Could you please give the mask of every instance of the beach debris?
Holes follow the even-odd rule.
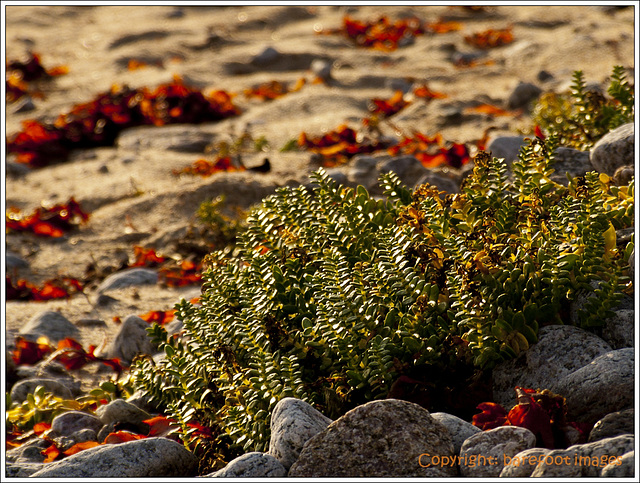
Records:
[[[83,210],[78,202],[72,197],[66,203],[54,205],[50,207],[41,206],[35,209],[30,215],[22,216],[20,210],[14,207],[9,208],[6,214],[6,229],[9,231],[28,231],[39,236],[57,238],[64,236],[65,232],[68,232],[89,219],[89,214]]]

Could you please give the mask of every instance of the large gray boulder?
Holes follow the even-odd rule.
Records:
[[[329,425],[326,429],[309,440],[305,445],[298,459],[289,470],[289,477],[370,477],[440,477],[457,475],[457,468],[449,466],[441,466],[432,459],[437,456],[440,462],[443,458],[453,459],[454,451],[451,436],[445,426],[438,422],[423,407],[410,402],[393,399],[388,399],[364,404],[350,411]]]
[[[549,389],[566,397],[564,393],[557,389],[558,383],[562,378],[583,367],[599,356],[611,351],[611,346],[597,336],[577,327],[561,325],[553,325],[540,328],[538,336],[538,342],[530,346],[529,350],[522,353],[515,359],[498,364],[493,370],[494,400],[509,410],[515,403],[515,393],[514,388],[518,386],[535,389]]]
[[[535,447],[536,437],[529,429],[514,426],[504,426],[479,433],[470,437],[463,443],[460,453],[460,475],[471,477],[498,477],[509,459],[522,451]]]
[[[271,415],[271,437],[268,453],[274,457],[288,470],[297,459],[305,443],[312,437],[324,430],[333,421],[305,402],[295,398],[285,398],[277,403]]]
[[[205,477],[238,478],[253,478],[276,477],[283,477],[287,476],[287,471],[283,465],[275,458],[271,455],[259,452],[249,452],[233,460],[224,468]]]
[[[625,434],[634,434],[635,428],[634,408],[630,408],[622,411],[618,411],[608,414],[594,425],[589,435],[588,442],[594,442],[600,440]]]
[[[119,444],[102,445],[82,451],[59,461],[48,464],[42,469],[32,474],[31,477],[46,478],[112,478],[173,477],[185,477],[196,476],[198,465],[198,459],[181,444],[165,438],[152,437]]]

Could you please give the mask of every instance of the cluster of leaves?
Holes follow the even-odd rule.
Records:
[[[62,66],[47,69],[42,65],[40,55],[36,53],[31,52],[24,61],[15,60],[6,62],[6,98],[9,103],[14,102],[26,95],[34,97],[43,96],[40,92],[30,87],[29,83],[42,80],[49,80],[54,77],[66,74],[69,68]]]
[[[14,283],[11,276],[6,275],[6,300],[37,301],[47,301],[47,300],[68,298],[77,293],[82,293],[84,288],[82,282],[72,277],[59,277],[45,281],[40,288],[32,283],[23,279],[19,279]]]
[[[226,91],[215,91],[206,96],[201,92],[185,85],[179,77],[175,77],[172,83],[162,85],[153,90],[146,88],[133,89],[115,86],[108,92],[100,94],[92,101],[74,106],[68,113],[61,114],[53,124],[31,120],[23,122],[23,130],[7,140],[7,152],[17,154],[17,161],[33,167],[42,167],[61,160],[66,160],[71,149],[96,147],[112,145],[120,132],[125,128],[142,125],[162,125],[174,123],[199,123],[216,121],[239,114],[239,110],[232,102],[231,97]]]
[[[57,238],[64,236],[65,233],[75,228],[89,219],[89,214],[83,210],[78,202],[72,197],[65,203],[56,205],[49,207],[42,206],[37,208],[30,214],[26,216],[22,215],[19,209],[15,208],[10,208],[5,215],[6,223],[6,228],[8,232],[15,231],[27,231],[39,236]]]
[[[591,428],[589,424],[571,422],[567,421],[567,408],[565,398],[548,390],[538,390],[516,387],[517,403],[508,413],[502,405],[492,402],[486,402],[477,406],[482,412],[473,416],[472,424],[483,430],[489,430],[497,427],[511,425],[525,428],[531,430],[536,436],[536,446],[550,449],[565,448],[571,444],[566,432],[576,429],[580,434],[580,443],[585,443]]]
[[[250,214],[238,245],[238,258],[229,259],[217,251],[208,256],[200,307],[184,301],[176,305],[176,316],[184,322],[186,338],[178,341],[157,324],[149,330],[155,342],[167,356],[157,363],[145,358],[134,361],[131,371],[137,383],[180,424],[185,441],[192,441],[187,424],[197,420],[212,428],[219,455],[229,442],[245,450],[264,450],[269,440],[269,415],[277,401],[289,396],[306,400],[333,419],[356,405],[393,394],[410,395],[430,410],[452,410],[444,402],[443,393],[454,399],[456,385],[463,387],[466,406],[489,400],[488,395],[472,397],[469,387],[497,362],[514,357],[536,340],[539,325],[570,322],[564,310],[580,289],[593,293],[588,306],[580,315],[583,328],[602,324],[620,295],[632,242],[623,250],[616,247],[615,230],[633,225],[633,183],[627,187],[610,186],[607,178],[594,173],[570,180],[567,187],[550,180],[554,138],[547,143],[535,138],[522,150],[510,180],[505,163],[481,151],[459,194],[448,195],[427,184],[409,191],[392,172],[381,177],[386,199],[372,199],[363,187],[353,189],[340,186],[321,169],[313,175],[313,188],[281,188]],[[590,283],[594,279],[601,283],[595,292]]]
[[[490,29],[465,36],[465,42],[475,47],[483,49],[488,49],[506,45],[514,41],[514,37],[511,28],[507,28],[505,29]]]
[[[412,136],[406,136],[397,144],[389,148],[388,151],[391,155],[406,154],[412,155],[422,163],[426,167],[434,167],[442,165],[447,165],[455,168],[459,168],[470,160],[470,154],[466,145],[461,143],[451,143],[447,144],[439,133],[432,137],[430,137],[418,132],[414,132]]]
[[[634,121],[634,86],[629,84],[623,66],[614,66],[606,96],[595,90],[587,87],[582,71],[574,71],[572,84],[569,93],[558,94],[554,93],[546,93],[541,96],[532,113],[533,121],[543,132],[557,136],[561,145],[583,150],[588,150],[605,134],[619,126]]]
[[[159,268],[158,272],[160,283],[173,287],[180,287],[199,283],[201,279],[202,263],[189,260],[176,260],[158,254],[155,249],[136,246],[134,249],[135,260],[129,267],[138,267]]]
[[[306,79],[302,76],[292,88],[286,83],[275,81],[267,82],[244,90],[245,97],[250,98],[257,98],[263,100],[272,100],[283,96],[289,93],[298,91],[306,84]]]
[[[17,336],[15,343],[15,348],[12,353],[12,359],[16,365],[27,364],[32,365],[38,363],[46,357],[48,361],[55,361],[61,364],[68,370],[73,370],[80,369],[90,363],[94,363],[98,362],[106,365],[112,368],[118,374],[123,371],[123,367],[118,359],[107,359],[95,356],[94,354],[96,347],[92,345],[88,350],[84,350],[80,344],[72,338],[66,338],[59,341],[56,348],[45,338],[41,338],[34,342]]]

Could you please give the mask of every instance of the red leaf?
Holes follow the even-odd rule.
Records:
[[[172,419],[168,418],[164,416],[155,416],[157,417],[142,421],[150,426],[148,437],[162,436],[175,429],[179,427],[176,421]]]
[[[483,412],[473,415],[472,420],[472,424],[482,429],[483,431],[493,429],[507,424],[507,411],[499,404],[491,402],[486,402],[478,405],[477,408]]]
[[[122,430],[115,432],[109,433],[105,438],[103,444],[118,444],[127,442],[146,438],[146,436],[129,432]]]
[[[410,103],[404,99],[404,95],[402,91],[396,91],[392,97],[388,100],[379,99],[375,98],[371,100],[372,106],[369,110],[375,114],[380,114],[384,117],[388,117],[398,112],[408,105]]]
[[[515,116],[521,113],[518,111],[511,111],[505,110],[501,108],[487,104],[479,104],[481,105],[466,108],[464,112],[486,114],[492,116]]]
[[[541,139],[543,140],[547,138],[546,137],[539,126],[537,125],[536,124],[534,131],[536,136]]]
[[[345,16],[343,20],[343,28],[321,32],[329,34],[340,33],[345,35],[359,46],[372,48],[385,51],[391,51],[396,49],[401,46],[403,41],[425,33],[425,30],[418,18],[412,18],[399,20],[392,22],[385,16],[380,17],[376,22],[362,22]]]
[[[46,457],[43,463],[47,463],[52,462],[61,454],[60,450],[57,447],[55,443],[52,443],[49,447],[41,452],[41,454],[45,455]]]
[[[413,92],[416,97],[428,99],[440,99],[448,97],[446,94],[434,91],[432,91],[425,83],[424,85],[416,87]]]
[[[139,316],[144,320],[149,323],[156,323],[160,325],[166,324],[173,320],[175,316],[175,309],[164,311],[151,311]]]
[[[39,207],[31,214],[25,217],[21,217],[19,211],[15,209],[11,209],[6,214],[6,229],[16,231],[30,231],[36,235],[55,238],[63,236],[65,231],[69,231],[89,219],[89,214],[84,212],[72,196],[66,204],[59,204],[49,208]]]
[[[157,254],[154,249],[151,248],[147,249],[140,246],[134,246],[134,250],[135,262],[129,266],[132,267],[155,267],[163,263],[166,259],[166,258]]]
[[[39,436],[50,429],[51,429],[51,424],[46,422],[39,422],[34,425],[33,428],[34,433]]]
[[[65,455],[70,456],[80,452],[86,449],[89,449],[100,445],[102,444],[95,441],[87,441],[83,442],[77,443],[62,453]]]
[[[31,365],[35,364],[43,359],[44,357],[53,352],[53,348],[49,345],[29,341],[19,336],[18,336],[15,343],[16,347],[12,353],[12,358],[16,365],[28,364]]]
[[[246,171],[243,165],[236,165],[230,157],[218,157],[212,162],[202,159],[197,160],[190,166],[186,167],[181,170],[174,170],[173,175],[188,174],[199,175],[205,177],[207,177],[218,172],[227,172]]]
[[[531,430],[544,447],[551,449],[555,448],[553,432],[549,413],[536,403],[528,391],[518,387],[516,390],[518,394],[518,403],[508,414],[507,419],[511,425],[522,427]]]
[[[515,40],[510,27],[505,29],[489,29],[485,31],[472,34],[464,37],[467,43],[476,47],[483,49],[493,48],[511,43]]]

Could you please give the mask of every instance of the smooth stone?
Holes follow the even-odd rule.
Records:
[[[149,284],[156,284],[158,281],[158,273],[153,270],[145,268],[135,268],[126,269],[108,276],[100,284],[97,289],[98,294],[111,290],[134,286]]]
[[[634,308],[628,309],[623,309],[619,308],[614,311],[614,316],[607,318],[602,330],[602,338],[611,345],[613,349],[619,349],[627,347],[634,347],[635,328],[636,320]]]
[[[279,401],[274,408],[271,415],[271,435],[268,453],[277,459],[287,471],[296,460],[297,460],[303,447],[308,440],[325,429],[332,421],[309,404],[299,399],[288,397]]]
[[[427,169],[427,172],[415,183],[414,188],[427,183],[434,186],[440,191],[444,191],[449,194],[458,193],[460,190],[460,180],[455,180],[445,172],[437,169]]]
[[[48,338],[54,344],[63,339],[68,337],[77,338],[80,334],[79,329],[60,313],[53,311],[46,311],[36,315],[28,321],[26,325],[20,329],[19,334],[25,338],[32,341],[36,341],[39,337],[44,336]]]
[[[396,157],[382,163],[379,167],[379,173],[382,174],[394,172],[403,183],[408,186],[414,186],[428,171],[418,159],[410,155],[405,155]]]
[[[524,82],[520,82],[511,93],[507,101],[507,107],[510,109],[514,109],[526,107],[533,101],[539,97],[542,91],[539,87],[531,83]]]
[[[540,462],[530,476],[533,477],[554,478],[581,477],[598,477],[604,468],[609,463],[609,459],[614,459],[634,450],[634,437],[630,435],[623,435],[613,438],[609,438],[591,443],[575,445],[563,450],[553,450],[549,452],[544,460]],[[603,465],[604,459],[608,460]]]
[[[634,129],[634,123],[628,123],[617,128],[603,136],[591,149],[590,154],[590,160],[592,165],[595,170],[613,176],[618,168],[622,166],[634,165],[634,142],[635,138]]]
[[[539,462],[541,456],[545,456],[552,450],[545,448],[534,447],[523,451],[508,459],[508,461],[500,473],[500,477],[516,478],[529,477],[536,467]]]
[[[339,169],[337,168],[329,168],[325,170],[327,175],[333,179],[336,182],[341,185],[345,185],[348,183],[348,179],[346,174]]]
[[[103,424],[108,424],[112,422],[119,422],[124,423],[139,424],[152,417],[150,414],[142,410],[133,404],[122,399],[116,399],[107,404],[100,406],[95,412],[96,416],[100,419]]]
[[[535,446],[536,436],[528,429],[515,426],[503,426],[490,430],[481,432],[466,439],[461,447],[460,456],[460,476],[479,477],[498,477],[505,465],[506,459]]]
[[[529,350],[522,353],[515,359],[500,363],[493,370],[493,387],[494,400],[508,409],[514,405],[516,396],[514,388],[518,386],[535,389],[548,389],[567,397],[557,389],[559,380],[588,364],[596,358],[611,351],[611,346],[595,335],[580,328],[568,325],[551,325],[540,328],[538,336],[538,342],[530,346]]]
[[[325,81],[331,80],[332,76],[332,70],[333,62],[327,60],[321,59],[314,59],[310,65],[310,69],[316,77]]]
[[[564,396],[567,404],[567,418],[571,421],[593,423],[610,413],[632,407],[634,403],[634,384],[635,376],[633,348],[624,348],[611,351],[596,358],[592,362],[564,377],[554,384],[554,392]]]
[[[42,453],[43,450],[47,448],[50,444],[49,442],[41,438],[37,437],[29,440],[20,446],[6,451],[5,454],[5,459],[7,463],[44,463],[45,457]]]
[[[238,478],[283,477],[287,476],[287,471],[283,465],[274,457],[269,454],[257,452],[249,452],[233,460],[224,468],[206,476],[207,477]]]
[[[600,476],[604,478],[629,477],[635,477],[635,451],[630,451],[622,456],[619,461],[615,461],[606,466],[602,471]]]
[[[15,178],[24,176],[30,173],[31,169],[26,165],[22,163],[19,163],[11,161],[7,161],[5,165],[6,175]]]
[[[23,258],[11,252],[7,251],[5,255],[5,266],[7,271],[23,268],[26,268],[30,265]]]
[[[50,463],[41,470],[33,474],[32,477],[47,478],[101,478],[180,477],[184,478],[193,476],[197,473],[198,461],[195,455],[189,451],[181,444],[166,438],[153,437],[117,444],[103,445],[81,451],[62,460]]]
[[[5,478],[26,478],[41,470],[45,465],[44,463],[11,463],[7,462],[5,469]]]
[[[55,434],[57,436],[69,436],[83,429],[90,429],[97,432],[102,428],[103,424],[98,417],[81,411],[72,410],[63,413],[53,418],[51,425],[51,434]]]
[[[150,325],[141,318],[135,315],[129,315],[122,323],[119,331],[115,337],[104,350],[105,354],[100,357],[113,358],[117,358],[126,365],[129,365],[135,356],[139,354],[146,354],[151,355],[156,352],[151,342],[149,335],[146,330]]]
[[[263,66],[268,65],[278,60],[282,54],[273,47],[269,46],[257,54],[251,59],[250,63],[257,66]]]
[[[482,431],[480,428],[456,416],[443,412],[436,412],[434,413],[430,413],[433,418],[445,426],[449,431],[452,437],[454,448],[454,454],[459,454],[464,441],[470,437]]]
[[[201,128],[196,126],[173,125],[175,126],[144,126],[129,128],[122,131],[117,140],[117,144],[118,148],[124,151],[155,150],[172,151],[190,153],[204,153],[206,148],[214,139],[215,135],[208,132],[203,132]]]
[[[26,400],[28,394],[32,394],[38,386],[43,386],[46,392],[49,392],[56,396],[66,399],[73,399],[74,394],[68,386],[68,383],[56,379],[33,377],[35,378],[24,379],[19,381],[12,387],[10,395],[12,402],[22,402]]]
[[[506,164],[510,166],[514,161],[518,159],[518,155],[522,146],[526,143],[524,136],[495,135],[490,137],[490,139],[486,147],[486,151],[491,153],[492,156],[496,158],[504,159]]]
[[[628,186],[630,182],[634,177],[635,173],[635,169],[634,165],[625,165],[617,168],[612,178],[613,184],[620,186]]]
[[[589,153],[575,149],[566,147],[558,147],[554,152],[552,167],[555,171],[550,175],[550,179],[565,186],[569,185],[566,174],[569,173],[574,178],[580,176],[584,176],[587,172],[592,171],[589,159]]]
[[[589,435],[588,442],[592,442],[600,440],[625,434],[634,434],[635,432],[634,416],[635,412],[634,408],[630,408],[622,411],[619,411],[608,414],[594,425]]]
[[[307,441],[298,459],[290,469],[288,477],[368,477],[457,476],[457,469],[450,467],[427,466],[429,457],[422,461],[420,457],[426,454],[453,457],[454,450],[451,436],[446,428],[432,417],[427,410],[414,403],[393,399],[385,399],[364,404],[353,409],[332,423],[323,431]]]

